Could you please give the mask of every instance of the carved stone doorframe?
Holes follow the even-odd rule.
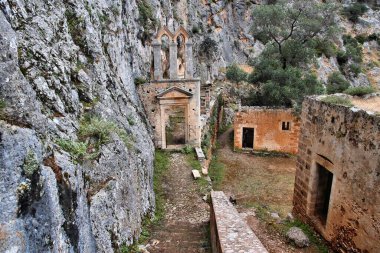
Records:
[[[180,106],[185,107],[185,146],[189,141],[189,98],[184,98],[180,99],[168,99],[160,100],[160,109],[161,127],[161,131],[162,149],[170,149],[171,147],[166,142],[166,118],[170,115],[166,115],[166,109],[167,109]],[[179,145],[170,145],[173,146],[172,148],[179,148],[176,146],[181,146]]]

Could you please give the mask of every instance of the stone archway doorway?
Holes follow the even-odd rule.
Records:
[[[194,95],[190,92],[177,87],[173,87],[159,94],[157,97],[159,99],[161,115],[160,114],[161,122],[161,129],[162,149],[176,149],[184,147],[189,141],[189,116],[190,98]]]
[[[175,107],[170,107],[165,110],[165,113],[167,116],[165,124],[165,134],[166,144],[167,146],[180,145],[185,145],[186,143],[186,124],[187,126],[186,117],[186,106],[173,106]]]

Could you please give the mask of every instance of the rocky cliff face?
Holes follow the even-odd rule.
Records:
[[[207,33],[217,44],[215,61],[198,64],[197,71],[206,80],[208,68],[213,74],[213,78],[218,77],[218,69],[234,61],[245,62],[248,55],[258,53],[260,48],[248,34],[248,23],[249,13],[246,1],[208,3],[203,1],[114,0],[110,1],[100,0],[91,1],[81,0],[28,1],[0,0],[0,201],[0,252],[108,252],[117,251],[125,244],[129,244],[139,235],[142,219],[154,211],[154,197],[152,182],[154,149],[149,127],[135,89],[134,77],[149,77],[151,59],[150,40],[157,26],[165,24],[174,29],[181,24],[194,33],[194,40],[197,46],[204,40]],[[104,121],[112,122],[127,135],[131,142],[125,143],[117,132],[112,132],[107,142],[100,146],[96,158],[78,161],[73,153],[66,152],[57,144],[57,140],[77,140],[84,115],[96,115]]]
[[[154,149],[150,129],[136,91],[134,79],[138,77],[149,78],[151,70],[151,38],[160,25],[166,25],[174,31],[181,24],[193,35],[196,75],[201,77],[203,82],[209,79],[223,79],[223,74],[218,71],[234,62],[245,64],[248,58],[258,56],[263,48],[262,44],[254,40],[249,33],[252,8],[266,0],[207,1],[203,0],[59,0],[0,0],[0,252],[108,252],[117,251],[125,244],[129,244],[139,235],[142,219],[154,211],[154,196],[152,182]],[[75,152],[66,152],[57,144],[59,140],[78,140],[83,118],[94,115],[109,123],[104,125],[110,133],[105,142],[98,146],[97,156],[78,161]],[[209,37],[216,47],[208,47],[212,57],[206,57],[200,46]],[[87,151],[91,153],[93,137],[85,139]]]
[[[133,24],[135,4],[112,1],[83,2],[78,1],[2,1],[0,16],[0,95],[4,105],[1,112],[0,131],[0,252],[21,252],[111,252],[132,241],[139,234],[142,219],[154,209],[154,197],[152,182],[154,149],[147,124],[136,94],[133,79],[133,63],[144,64],[139,58],[148,58],[143,50],[136,54],[130,50],[139,50],[139,43],[136,36],[138,24]],[[81,117],[86,113],[99,115],[104,121],[115,122],[133,141],[127,146],[115,132],[110,136],[111,140],[99,148],[99,157],[77,164],[72,156],[55,144],[57,139],[76,139]]]

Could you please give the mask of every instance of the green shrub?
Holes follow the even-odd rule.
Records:
[[[380,46],[380,34],[378,33],[373,33],[368,36],[368,41],[376,41]]]
[[[200,33],[200,28],[196,25],[195,24],[192,28],[192,32],[193,34],[197,34]]]
[[[129,148],[131,143],[130,144],[131,139],[124,129],[119,128],[115,123],[101,119],[97,117],[85,117],[85,119],[81,121],[79,132],[80,139],[91,138],[97,138],[97,148],[101,145],[109,143],[111,139],[110,138],[112,132],[117,133],[118,135]]]
[[[242,81],[246,81],[247,79],[247,73],[243,71],[240,67],[235,64],[233,64],[227,68],[226,76],[228,80],[233,81],[237,83],[241,82]]]
[[[165,206],[165,191],[162,186],[162,182],[165,175],[169,167],[170,162],[169,157],[169,153],[166,152],[161,150],[156,150],[155,154],[154,167],[154,172],[153,183],[156,201],[155,220],[157,221],[163,218],[164,217],[165,209],[164,204]]]
[[[189,154],[193,153],[194,150],[192,146],[188,145],[187,145],[180,151],[184,154]]]
[[[349,68],[350,72],[354,74],[355,77],[357,77],[362,71],[360,64],[354,63],[352,64],[350,64]]]
[[[157,26],[157,20],[155,19],[153,10],[150,4],[145,0],[139,0],[138,2],[139,18],[138,20],[145,30],[150,30]]]
[[[334,104],[341,105],[349,107],[352,107],[353,105],[349,99],[337,96],[329,96],[327,97],[322,99],[323,102]]]
[[[360,47],[358,43],[357,47],[356,45],[349,44],[351,45],[346,45],[346,53],[348,57],[348,58],[352,59],[353,62],[360,63],[362,62],[363,55],[361,45]]]
[[[340,72],[334,72],[328,76],[328,82],[326,88],[327,93],[330,94],[342,92],[348,88],[350,84],[349,83]]]
[[[200,43],[198,53],[199,51],[199,56],[201,57],[207,61],[211,62],[217,53],[218,51],[218,46],[215,40],[214,40],[209,37],[207,37]]]
[[[366,13],[368,11],[368,7],[365,4],[361,3],[353,3],[343,9],[343,15],[344,15],[351,21],[355,23],[358,21],[359,17]]]
[[[354,96],[361,96],[369,94],[375,92],[375,90],[374,88],[370,86],[364,86],[366,87],[359,86],[361,87],[352,87],[345,90],[344,93]]]
[[[346,62],[350,59],[355,62],[357,63],[361,63],[362,61],[363,56],[362,49],[362,45],[356,39],[349,35],[344,35],[343,37],[343,41],[346,48],[346,50],[344,58],[346,59]],[[339,63],[339,58],[338,61]]]
[[[314,42],[314,46],[316,53],[318,56],[322,56],[322,54],[329,58],[337,55],[337,48],[334,43],[329,40],[325,40],[317,39]]]
[[[87,148],[88,148],[87,144],[83,142],[70,140],[66,139],[59,139],[55,141],[60,147],[71,155],[74,159],[78,161],[84,158],[86,158],[85,157],[87,153]]]
[[[356,36],[355,38],[360,44],[364,44],[363,43],[368,41],[368,37],[364,34],[360,34]]]
[[[128,135],[124,129],[118,127],[115,123],[104,120],[97,117],[92,117],[87,115],[81,120],[78,135],[78,141],[75,141],[67,139],[58,139],[55,141],[61,148],[67,152],[78,162],[85,160],[90,160],[96,158],[99,154],[99,150],[101,146],[110,142],[111,140],[111,133],[116,133],[119,137],[129,149],[132,148],[132,138]]]
[[[338,50],[337,57],[337,61],[340,66],[344,66],[348,61],[348,56],[345,51],[340,50],[339,52]]]
[[[134,80],[134,84],[137,86],[141,85],[146,83],[148,81],[143,77],[136,77]]]
[[[2,99],[0,99],[0,110],[1,110],[5,109],[6,105],[5,101]]]
[[[215,191],[216,190],[220,189],[218,188],[220,187],[225,175],[225,167],[223,163],[219,162],[216,156],[214,156],[210,164],[209,169],[209,175],[212,180]]]
[[[128,114],[127,120],[130,126],[131,125],[132,126],[136,124],[134,117],[130,114],[129,116]]]
[[[380,43],[380,34],[374,33],[371,34],[367,36],[366,34],[360,34],[355,37],[357,41],[361,44],[365,43],[363,42],[376,41],[379,45]]]
[[[30,150],[28,150],[27,154],[24,161],[23,167],[23,171],[26,177],[31,178],[33,175],[39,168],[40,167],[38,162],[36,158],[36,156],[34,152]]]
[[[278,68],[274,68],[265,64],[263,66],[257,65],[259,68],[256,69],[252,78],[255,79],[263,84],[259,92],[252,94],[249,100],[252,101],[252,105],[261,106],[280,106],[291,107],[296,104],[301,105],[305,95],[319,94],[323,92],[323,87],[317,79],[316,76],[308,73],[304,73],[301,68],[289,67],[286,69]],[[265,66],[269,66],[266,69]]]

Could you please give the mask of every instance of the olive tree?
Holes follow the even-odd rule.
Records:
[[[307,1],[302,0],[286,1],[283,0],[271,5],[261,5],[255,8],[253,12],[253,24],[251,28],[252,34],[265,43],[270,43],[274,45],[276,50],[279,55],[283,70],[287,67],[292,58],[299,56],[299,51],[304,51],[305,57],[307,57],[308,44],[314,39],[331,35],[336,29],[335,19],[336,9],[336,5],[329,3],[321,3],[313,0]]]

